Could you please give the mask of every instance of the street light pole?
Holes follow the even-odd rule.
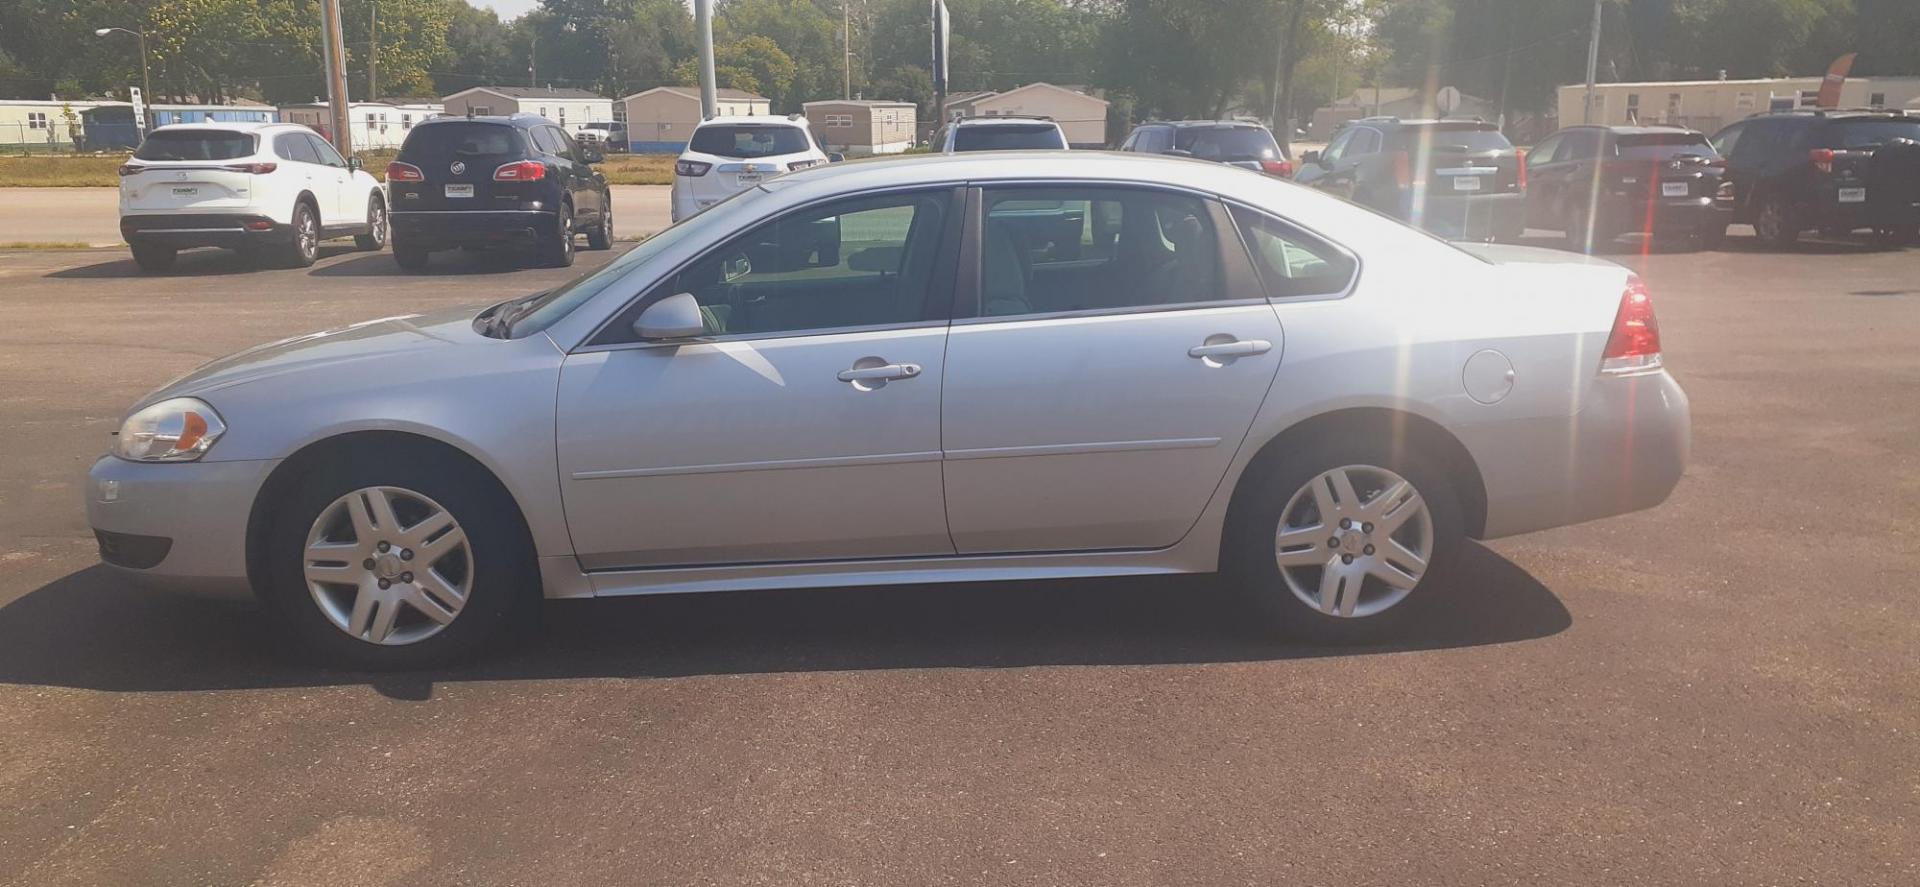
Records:
[[[351,155],[350,110],[345,68],[345,58],[339,0],[321,0],[325,67],[332,124],[334,130],[332,142],[335,149],[344,157]]]
[[[699,68],[701,103],[703,120],[717,117],[717,106],[712,21],[713,0],[694,0],[696,33],[699,50]]]
[[[1600,43],[1602,0],[1594,0],[1589,49],[1587,63],[1582,123],[1592,123],[1595,84]]]
[[[143,128],[148,130],[152,128],[153,119],[151,110],[154,99],[151,87],[148,55],[144,32],[118,27],[104,27],[95,30],[96,36],[103,37],[116,31],[133,35],[138,39],[142,70],[142,88],[144,100]]]

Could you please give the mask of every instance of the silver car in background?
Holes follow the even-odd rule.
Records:
[[[1583,256],[1511,246],[1455,247],[1371,212],[1284,181],[1217,164],[1142,155],[1038,152],[930,157],[812,169],[766,181],[644,242],[613,263],[558,289],[482,308],[386,318],[261,346],[208,364],[139,401],[90,477],[86,506],[105,560],[131,575],[201,588],[251,589],[297,646],[335,665],[415,668],[471,652],[532,617],[539,598],[1220,571],[1275,626],[1318,641],[1386,638],[1448,600],[1447,574],[1465,539],[1500,537],[1655,506],[1678,482],[1689,448],[1688,400],[1663,365],[1648,291],[1627,269]]]

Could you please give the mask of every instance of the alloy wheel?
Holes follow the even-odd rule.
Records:
[[[447,508],[419,493],[392,485],[361,488],[340,497],[322,510],[311,526],[303,554],[303,572],[310,595],[324,617],[338,629],[359,640],[386,646],[416,643],[438,634],[457,619],[471,592],[475,565],[466,533]]]
[[[384,246],[387,240],[387,218],[384,205],[375,200],[369,211],[369,218],[370,234],[376,247]]]
[[[312,257],[316,254],[318,239],[317,223],[313,214],[310,210],[302,210],[298,215],[296,233],[296,248],[302,257]]]
[[[1376,615],[1404,601],[1419,583],[1432,557],[1435,536],[1432,517],[1424,499],[1409,481],[1390,470],[1370,465],[1349,465],[1322,472],[1293,494],[1282,512],[1274,541],[1275,561],[1288,590],[1304,604],[1328,616],[1355,618]]]

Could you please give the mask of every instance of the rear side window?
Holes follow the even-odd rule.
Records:
[[[1355,275],[1357,263],[1350,255],[1286,223],[1252,210],[1236,206],[1231,211],[1270,297],[1277,298],[1336,295],[1346,290]]]
[[[1471,153],[1479,153],[1509,149],[1513,147],[1511,143],[1498,129],[1479,125],[1452,126],[1443,124],[1432,126],[1410,127],[1403,130],[1400,138],[1403,145],[1409,148],[1416,148],[1424,142],[1436,148],[1447,147],[1460,147]]]
[[[1673,133],[1633,134],[1617,136],[1616,142],[1618,155],[1624,159],[1637,160],[1664,161],[1683,155],[1695,155],[1714,159],[1718,154],[1703,135],[1696,133],[1677,132]]]
[[[414,127],[404,143],[400,156],[410,162],[433,162],[450,160],[457,157],[517,155],[525,153],[525,146],[518,131],[507,125],[471,122],[456,122]]]
[[[1246,161],[1283,158],[1283,154],[1270,132],[1263,127],[1211,127],[1182,129],[1176,136],[1175,147],[1203,159],[1223,161]]]
[[[981,290],[978,316],[1005,317],[1083,310],[1095,311],[1211,302],[1223,299],[1220,242],[1206,203],[1190,195],[1111,187],[1005,187],[988,188],[981,254]]]
[[[255,152],[255,137],[248,133],[218,130],[178,130],[174,131],[159,131],[149,135],[134,154],[137,159],[159,161],[227,160],[247,157]]]
[[[798,127],[775,125],[728,124],[701,127],[695,131],[689,144],[689,150],[721,157],[745,159],[805,152],[809,149],[809,141],[805,131]]]
[[[1824,147],[1839,149],[1868,149],[1880,147],[1895,139],[1904,139],[1920,141],[1920,119],[1865,119],[1861,120],[1843,120],[1830,123],[1823,134]]]
[[[999,124],[987,126],[960,127],[955,133],[954,146],[956,151],[1043,149],[1058,149],[1067,147],[1056,125],[1045,123],[1031,124]]]

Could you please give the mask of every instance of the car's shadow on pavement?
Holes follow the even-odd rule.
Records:
[[[448,250],[432,253],[427,269],[420,271],[401,270],[391,252],[371,253],[352,259],[316,267],[309,274],[316,277],[413,277],[443,275],[447,276],[506,273],[534,267],[526,254],[507,250],[492,250],[478,251]]]
[[[835,670],[961,668],[1264,661],[1490,645],[1547,637],[1567,629],[1572,619],[1555,595],[1519,566],[1482,546],[1471,543],[1463,553],[1453,600],[1395,644],[1372,647],[1315,647],[1273,639],[1207,577],[1170,577],[703,594],[549,602],[542,631],[522,646],[470,665],[416,673],[380,675],[331,671],[295,664],[282,656],[254,606],[144,591],[99,566],[68,575],[0,608],[0,682],[126,692],[151,692],[367,684],[395,698],[425,699],[436,682],[604,677],[633,678]]]
[[[298,269],[284,269],[271,258],[243,255],[233,250],[214,248],[181,250],[173,267],[163,272],[148,272],[141,270],[128,254],[123,252],[118,260],[55,270],[43,276],[53,279],[102,279],[205,276],[256,273]],[[350,241],[321,243],[318,248],[318,261],[358,251]]]

